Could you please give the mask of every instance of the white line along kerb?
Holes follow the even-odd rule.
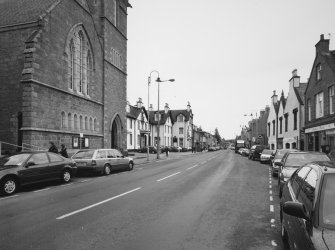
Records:
[[[127,194],[129,194],[138,190],[142,188],[141,187],[137,187],[139,188],[136,188],[127,192],[121,194],[110,198],[97,203],[91,205],[75,211],[64,215],[57,218],[56,219],[58,220],[63,219],[65,218],[73,215],[84,211],[97,206],[110,201],[123,196]]]
[[[157,180],[157,182],[159,182],[166,179],[181,173],[182,172],[177,172],[161,179]]]

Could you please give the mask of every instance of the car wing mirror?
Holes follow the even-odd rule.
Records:
[[[308,212],[305,207],[304,204],[298,202],[288,201],[286,202],[285,202],[283,206],[283,210],[286,214],[300,218],[307,219],[309,218]]]

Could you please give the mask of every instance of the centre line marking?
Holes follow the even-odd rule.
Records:
[[[271,195],[270,197],[270,201],[273,201],[273,197]]]
[[[187,168],[187,170],[189,170],[198,166],[198,165],[198,164],[191,167]]]
[[[274,206],[272,205],[270,205],[270,212],[274,212]]]
[[[141,189],[141,187],[137,187],[139,188],[136,188],[127,192],[121,194],[110,198],[97,203],[91,205],[78,210],[72,212],[61,216],[55,219],[59,220],[65,218],[73,215],[84,211],[97,206],[105,203],[115,199],[131,193],[136,191],[140,189]]]
[[[182,172],[177,172],[173,174],[172,174],[161,179],[157,180],[157,182],[159,182],[166,179],[181,173]]]

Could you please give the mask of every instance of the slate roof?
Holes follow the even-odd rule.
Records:
[[[171,111],[168,111],[166,114],[164,110],[160,110],[162,111],[159,111],[161,115],[160,124],[160,125],[164,125],[167,121],[167,120],[169,116],[172,122],[173,123],[171,115]],[[159,122],[155,120],[155,113],[157,113],[157,111],[151,111],[150,114],[149,123],[153,125],[157,125],[158,123]]]
[[[300,104],[304,105],[304,94],[307,87],[307,83],[300,83],[299,87],[295,87],[294,90],[298,100]]]
[[[147,113],[144,107],[139,108],[134,106],[129,105],[129,112],[127,112],[126,116],[130,118],[135,119],[135,120],[138,119],[138,118],[142,111],[143,110],[146,117],[147,117]]]
[[[190,118],[192,114],[192,111],[188,112],[185,108],[184,110],[170,110],[171,114],[171,118],[173,122],[176,122],[177,121],[177,117],[181,114],[184,115],[186,123],[188,121],[189,121]]]
[[[60,1],[58,0],[0,0],[0,27],[3,26],[13,25],[23,23],[30,22],[38,20],[40,16],[47,12],[47,10],[53,5]]]

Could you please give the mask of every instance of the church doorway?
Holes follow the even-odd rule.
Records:
[[[111,148],[122,148],[121,131],[122,127],[120,118],[117,114],[114,119],[111,126]]]

